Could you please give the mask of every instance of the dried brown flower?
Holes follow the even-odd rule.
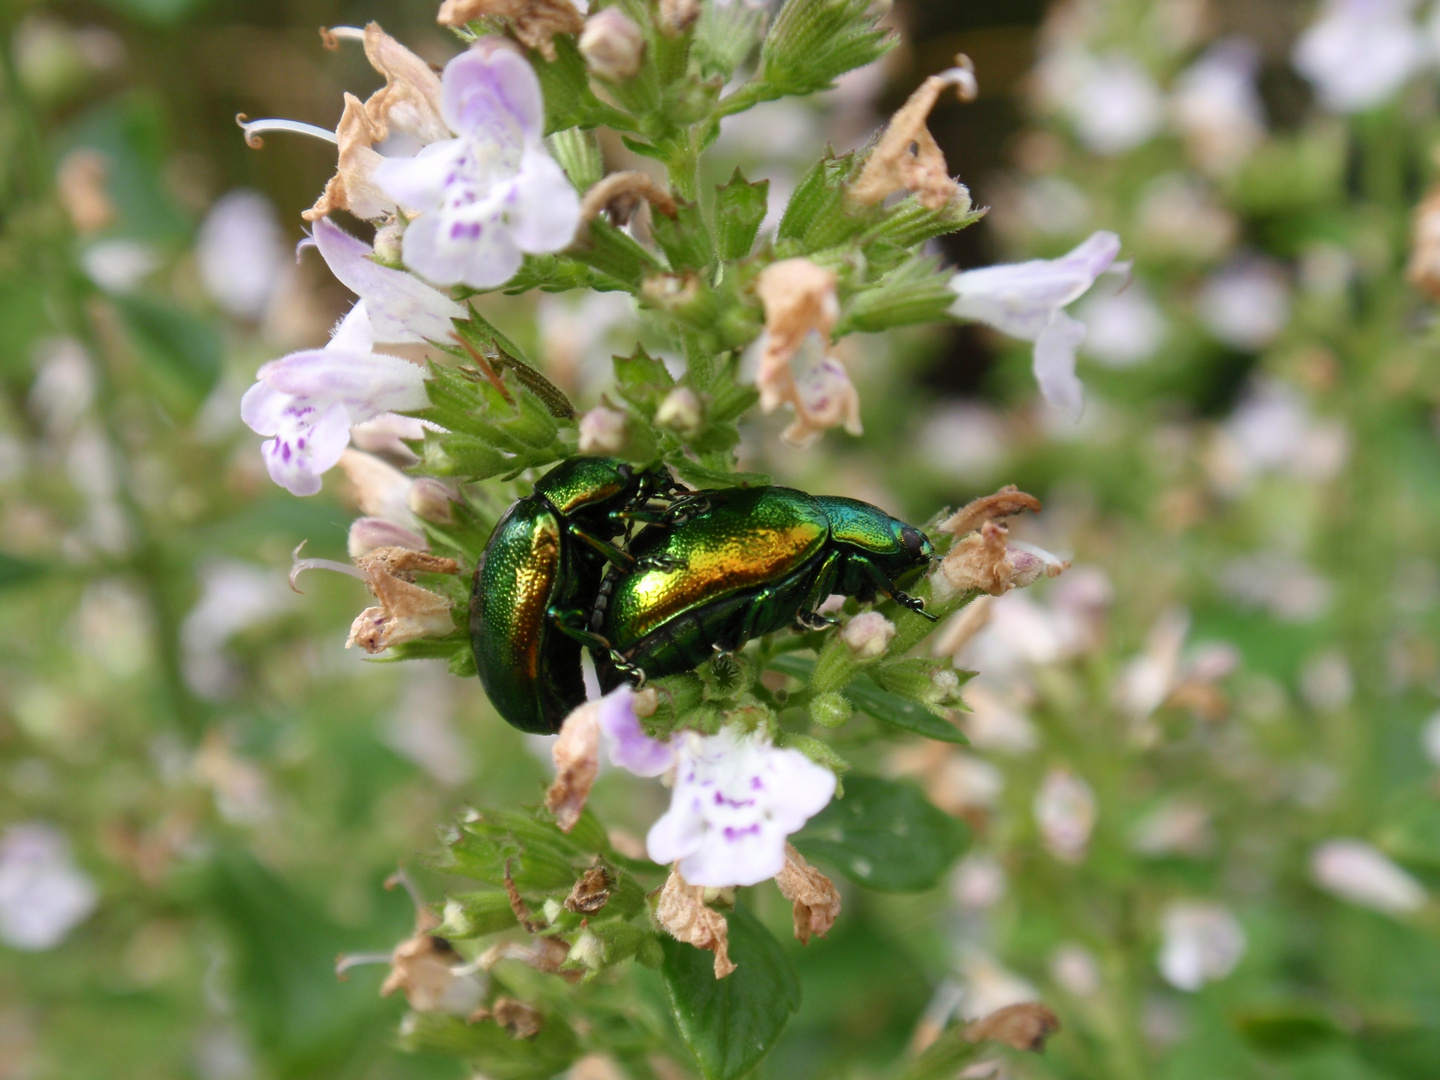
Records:
[[[546,807],[554,815],[561,830],[568,833],[579,820],[598,772],[600,739],[598,719],[598,702],[587,702],[574,709],[566,719],[552,747],[552,755],[556,768],[556,777],[546,793]]]
[[[529,1039],[535,1037],[543,1027],[542,1014],[533,1006],[509,997],[497,997],[490,1010],[490,1017],[515,1039]]]
[[[839,913],[841,905],[840,895],[831,880],[808,863],[794,847],[787,843],[785,850],[785,865],[775,879],[781,892],[793,905],[794,935],[803,944],[808,944],[812,933],[825,937]]]
[[[704,888],[687,883],[677,869],[673,869],[660,894],[655,916],[662,927],[678,940],[715,953],[714,974],[717,979],[725,978],[735,970],[737,966],[728,957],[728,925],[723,915],[704,904]]]
[[[56,178],[57,194],[76,232],[82,235],[98,232],[108,226],[115,219],[115,207],[105,188],[105,180],[109,172],[109,159],[99,151],[83,148],[71,151],[59,163]]]
[[[538,50],[547,61],[555,62],[557,55],[553,41],[555,34],[579,34],[584,28],[584,20],[577,8],[567,0],[443,0],[437,19],[440,25],[458,27],[485,16],[503,16],[511,21],[516,38],[528,48]]]
[[[565,908],[572,912],[586,915],[593,914],[603,909],[608,902],[613,882],[605,867],[597,866],[587,870],[577,882],[564,902]]]
[[[356,559],[370,590],[380,602],[380,606],[367,608],[355,619],[346,643],[347,648],[357,644],[373,655],[395,645],[428,636],[445,636],[454,630],[450,600],[406,580],[416,571],[436,573],[459,573],[454,560],[394,547],[381,547]]]
[[[949,87],[954,86],[962,100],[973,100],[977,91],[973,69],[967,57],[959,56],[956,67],[928,78],[895,114],[848,191],[850,199],[861,205],[876,205],[898,190],[914,191],[922,205],[932,210],[940,210],[965,191],[950,175],[943,153],[926,126],[928,116],[942,93]]]
[[[1033,496],[1021,491],[1014,485],[1006,485],[993,494],[975,499],[962,508],[937,527],[938,531],[945,532],[957,537],[979,529],[984,522],[1011,516],[1027,510],[1038,514],[1042,508],[1040,501]]]
[[[653,176],[637,170],[611,172],[586,191],[581,199],[581,219],[586,222],[593,221],[603,212],[617,227],[627,224],[642,201],[649,202],[654,210],[672,218],[676,215],[678,207],[673,197]]]
[[[974,1043],[985,1041],[1002,1043],[1022,1051],[1042,1052],[1047,1038],[1061,1030],[1060,1021],[1053,1011],[1039,1003],[1019,1003],[1002,1008],[967,1025],[961,1034],[968,1041]]]
[[[1434,300],[1440,301],[1440,186],[1435,186],[1413,212],[1411,232],[1411,253],[1406,272],[1407,279],[1414,287]]]

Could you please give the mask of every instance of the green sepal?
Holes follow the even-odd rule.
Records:
[[[567,35],[556,35],[553,39],[557,60],[548,61],[536,51],[530,50],[529,60],[539,80],[546,113],[545,134],[549,135],[570,128],[594,128],[602,125],[630,130],[634,124],[629,117],[601,101],[590,88],[589,72],[574,40]]]
[[[573,886],[581,867],[593,857],[594,849],[586,850],[559,829],[553,820],[544,820],[514,812],[486,810],[476,812],[461,824],[448,846],[442,868],[498,888],[503,887],[508,863],[513,883],[523,892],[567,893]]]
[[[623,282],[597,270],[574,258],[561,254],[527,254],[519,271],[498,290],[507,295],[518,295],[534,289],[554,293],[580,289],[590,289],[603,292],[629,291],[629,287]]]
[[[854,707],[846,696],[837,692],[819,693],[809,701],[806,707],[810,721],[817,726],[829,729],[842,727],[853,717]]]
[[[748,183],[737,166],[728,183],[716,186],[716,197],[714,206],[715,228],[715,244],[718,257],[723,260],[738,260],[750,254],[760,227],[767,213],[769,180]]]
[[[452,433],[427,432],[422,457],[426,474],[442,477],[460,476],[475,479],[484,479],[501,474],[510,468],[510,459],[483,440],[474,436]]]
[[[899,1080],[948,1080],[961,1074],[961,1070],[976,1059],[984,1048],[984,1044],[967,1040],[963,1034],[966,1024],[955,1024],[946,1030],[916,1058],[907,1065]]]
[[[845,188],[855,170],[855,157],[852,153],[839,157],[828,154],[813,166],[800,181],[787,206],[777,230],[777,239],[797,241],[801,253],[814,253],[846,244],[870,225],[876,211],[871,208],[857,207],[847,203]]]
[[[861,675],[844,688],[843,694],[866,714],[886,725],[939,741],[963,745],[969,741],[956,725],[936,713],[927,705],[881,688],[866,675]]]
[[[491,1019],[470,1024],[461,1018],[437,1011],[409,1014],[399,1037],[399,1045],[410,1052],[430,1052],[462,1058],[482,1075],[493,1080],[546,1080],[562,1073],[581,1055],[582,1047],[574,1031],[559,1013],[550,1010],[543,1015],[539,1032],[533,1038],[516,1038]]]
[[[678,201],[675,216],[671,217],[659,212],[653,214],[651,220],[651,233],[666,255],[673,270],[708,270],[714,262],[714,247],[699,203]]]
[[[506,336],[471,307],[469,320],[455,322],[457,334],[489,360],[495,370],[511,372],[520,384],[543,403],[550,415],[558,419],[574,418],[575,411],[567,396],[524,358],[523,352]]]
[[[604,173],[603,155],[598,140],[593,131],[577,127],[572,127],[552,133],[546,140],[549,149],[576,189],[582,194],[600,180]]]
[[[447,939],[463,940],[481,937],[513,928],[518,924],[506,893],[497,889],[478,892],[460,893],[447,896],[441,925],[432,932]]]
[[[949,285],[951,274],[942,270],[937,259],[917,257],[910,260],[872,284],[853,294],[846,303],[835,333],[837,337],[854,332],[878,332],[898,326],[938,321],[945,318],[956,297]]]
[[[667,461],[681,478],[696,488],[717,488],[765,486],[772,482],[768,474],[741,472],[731,472],[721,468],[712,466],[680,454],[666,456]]]
[[[692,55],[702,78],[727,80],[754,52],[763,34],[767,13],[764,8],[745,3],[704,4],[693,34]]]
[[[937,211],[925,207],[914,194],[909,195],[881,213],[862,238],[862,244],[867,245],[883,241],[905,251],[913,250],[929,239],[961,230],[979,220],[986,212],[986,208],[974,209],[967,190],[962,187],[954,199]]]
[[[662,399],[675,385],[675,381],[662,361],[651,356],[638,344],[635,351],[630,357],[614,356],[613,361],[616,393],[648,419],[652,419]]]
[[[664,269],[654,256],[625,233],[602,221],[596,220],[589,223],[588,228],[567,253],[575,259],[622,283],[631,291],[636,291],[646,276]]]
[[[837,797],[843,796],[843,788],[839,785],[838,778],[850,770],[851,766],[829,743],[813,736],[791,732],[782,732],[777,736],[776,744],[784,748],[795,749],[803,753],[814,762],[829,769],[837,775]]]
[[[831,88],[836,77],[877,60],[895,46],[895,38],[878,26],[881,9],[867,0],[787,0],[762,45],[759,78],[766,86],[767,96],[800,96]]]

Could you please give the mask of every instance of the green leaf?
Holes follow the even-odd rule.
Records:
[[[172,23],[180,21],[193,12],[208,4],[209,0],[102,0],[107,6],[123,14],[158,24]]]
[[[778,239],[798,241],[803,252],[814,253],[843,244],[866,228],[875,213],[870,209],[847,206],[843,188],[854,168],[854,154],[847,154],[841,157],[826,156],[810,169],[800,181],[791,197],[777,230]]]
[[[613,356],[616,392],[619,396],[639,410],[648,418],[652,418],[660,400],[675,386],[675,381],[661,360],[651,357],[642,346],[637,345],[635,352],[629,357]]]
[[[766,8],[744,3],[714,3],[703,5],[695,28],[692,50],[701,77],[707,80],[718,77],[724,82],[750,57],[760,40],[766,20]]]
[[[764,486],[771,483],[771,478],[766,474],[742,472],[727,472],[704,464],[682,455],[674,455],[666,459],[681,478],[697,488],[718,488]]]
[[[1331,1017],[1316,1007],[1304,1002],[1283,1002],[1265,1007],[1248,1009],[1234,1017],[1235,1027],[1246,1041],[1256,1048],[1273,1054],[1296,1054],[1308,1051],[1323,1043],[1346,1036]]]
[[[717,253],[722,260],[737,260],[749,255],[767,211],[769,181],[747,182],[737,167],[727,184],[716,186],[716,199],[714,209]]]
[[[901,1080],[950,1080],[960,1074],[960,1070],[978,1057],[983,1044],[969,1042],[963,1035],[965,1025],[959,1024],[950,1027],[916,1059],[912,1061],[901,1075]]]
[[[840,691],[858,708],[884,724],[935,740],[963,745],[968,744],[968,739],[954,724],[938,715],[922,704],[880,688],[867,675],[862,675]]]
[[[555,62],[547,61],[533,49],[528,55],[540,83],[546,116],[546,135],[576,127],[589,128],[620,122],[619,126],[628,128],[623,115],[600,101],[591,90],[587,68],[574,40],[569,35],[556,35],[553,40],[556,51]]]
[[[738,905],[729,917],[729,955],[738,968],[723,980],[714,977],[712,954],[664,935],[660,942],[665,956],[661,971],[675,1022],[685,1043],[695,1059],[705,1080],[737,1080],[751,1072],[774,1045],[802,1001],[799,978],[779,942],[753,915]]]
[[[772,96],[799,96],[830,88],[839,75],[877,60],[893,47],[896,39],[877,26],[881,10],[867,0],[787,0],[763,44],[759,76]]]
[[[911,194],[883,212],[879,219],[866,233],[862,241],[867,246],[876,242],[885,242],[903,250],[914,249],[928,239],[960,230],[975,222],[986,213],[985,209],[973,210],[967,193],[938,210],[931,210],[920,203],[918,197]]]
[[[589,222],[588,228],[572,247],[569,252],[574,258],[624,284],[630,290],[636,290],[645,276],[663,269],[656,257],[623,232],[600,220]]]
[[[112,299],[155,388],[167,406],[184,415],[192,414],[211,392],[219,378],[222,358],[222,341],[209,323],[181,309],[129,296]]]
[[[26,585],[51,573],[51,567],[45,564],[0,553],[0,591]]]
[[[804,855],[833,864],[854,881],[882,891],[915,892],[933,887],[968,845],[968,829],[929,803],[917,788],[908,783],[854,774],[847,778],[845,797],[829,804],[793,841]]]

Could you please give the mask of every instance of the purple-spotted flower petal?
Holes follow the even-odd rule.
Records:
[[[985,323],[1010,336],[1035,343],[1034,366],[1037,379],[1046,400],[1075,416],[1082,406],[1082,388],[1074,372],[1075,352],[1086,333],[1084,325],[1064,314],[1063,308],[1083,295],[1103,272],[1127,269],[1126,264],[1114,265],[1121,246],[1117,234],[1097,231],[1069,253],[1057,259],[1008,264],[967,271],[955,275],[950,284],[957,297],[949,311],[957,318]]]
[[[605,739],[611,762],[638,776],[651,777],[662,775],[675,764],[676,750],[673,742],[662,742],[645,735],[634,709],[635,693],[628,685],[623,684],[599,700],[597,718],[600,730]]]
[[[538,78],[523,57],[503,46],[483,42],[450,61],[442,77],[442,114],[458,138],[429,144],[413,157],[389,157],[374,171],[375,182],[399,203],[423,211],[403,233],[402,254],[405,265],[437,285],[464,284],[480,290],[504,284],[519,269],[524,253],[553,252],[570,244],[579,221],[579,197],[562,170],[546,152],[543,142],[543,102]]]
[[[349,442],[349,426],[386,413],[421,408],[427,404],[424,369],[398,358],[347,347],[330,348],[297,352],[263,366],[241,402],[241,419],[259,434],[272,437],[261,448],[271,479],[296,495],[309,495],[320,491],[320,475],[336,464]]]
[[[671,808],[652,827],[647,838],[648,854],[658,863],[679,862],[679,872],[690,884],[717,887],[754,884],[774,877],[784,867],[786,838],[831,801],[837,783],[833,773],[796,750],[776,748],[768,739],[757,735],[743,735],[728,726],[712,737],[687,732],[680,744]]]

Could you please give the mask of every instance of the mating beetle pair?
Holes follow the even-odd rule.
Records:
[[[592,649],[603,687],[610,690],[626,677],[657,677],[693,669],[716,652],[737,651],[753,638],[794,625],[815,629],[831,623],[815,609],[835,591],[869,601],[882,594],[923,615],[923,603],[899,591],[898,584],[928,564],[935,552],[925,534],[865,502],[772,487],[682,493],[663,470],[637,471],[609,458],[576,458],[556,466],[536,483],[534,494],[515,503],[495,528],[475,572],[470,628],[479,676],[497,710],[515,727],[535,733],[555,733],[571,710],[586,699],[579,656],[582,644]],[[611,543],[638,522],[650,525],[631,543]]]

